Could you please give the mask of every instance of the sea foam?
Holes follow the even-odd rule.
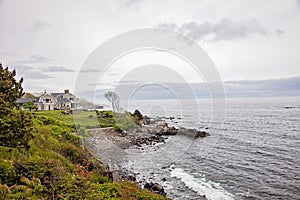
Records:
[[[174,177],[180,179],[185,185],[187,187],[192,190],[196,192],[200,195],[203,196],[205,195],[206,198],[210,200],[233,200],[234,196],[228,192],[217,183],[213,182],[214,181],[207,180],[204,178],[197,178],[185,172],[183,169],[179,168],[175,168],[171,166],[172,171],[171,172],[171,177]]]

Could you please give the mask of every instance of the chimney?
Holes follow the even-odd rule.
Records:
[[[69,89],[65,89],[64,91],[65,95],[67,93],[69,93]]]

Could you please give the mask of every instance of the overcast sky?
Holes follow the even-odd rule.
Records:
[[[215,64],[223,81],[274,79],[278,79],[300,75],[300,0],[228,0],[224,1],[214,0],[122,0],[89,0],[85,1],[69,0],[53,0],[49,1],[31,0],[24,1],[10,0],[0,0],[0,60],[4,64],[17,69],[17,73],[25,78],[24,88],[28,91],[57,91],[66,88],[74,89],[74,84],[77,74],[88,55],[103,42],[115,35],[138,28],[151,27],[159,27],[168,28],[182,33],[194,39],[204,49]],[[157,60],[156,65],[161,61]]]

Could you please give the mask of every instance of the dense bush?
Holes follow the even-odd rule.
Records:
[[[30,113],[25,113],[24,111],[13,109],[5,109],[1,110],[2,114],[1,114],[3,117],[0,118],[0,146],[14,147],[23,148],[29,148],[28,143],[33,137],[33,128],[32,117]],[[5,113],[4,117],[3,114],[3,113]]]
[[[38,109],[36,105],[32,102],[28,102],[24,103],[22,107],[23,107],[24,110],[29,110],[31,112],[32,111],[36,111]]]
[[[8,161],[3,159],[0,159],[0,184],[3,183],[5,183],[9,185],[13,185],[15,182],[15,180],[16,176],[14,172],[14,168],[11,162]]]

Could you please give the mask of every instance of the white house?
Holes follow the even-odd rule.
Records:
[[[45,91],[43,94],[38,97],[34,99],[24,98],[18,99],[17,102],[21,105],[22,105],[27,102],[32,102],[37,106],[38,110],[47,110],[66,109],[76,109],[78,108],[79,100],[74,94],[70,93],[68,89],[67,89],[62,93],[53,93],[49,94]]]
[[[57,108],[57,106],[58,102],[56,98],[46,93],[43,94],[37,98],[36,102],[35,103],[36,107],[37,105],[38,110],[53,110]]]
[[[72,109],[76,109],[78,106],[79,101],[78,100],[75,95],[71,94],[67,89],[63,92],[65,93],[51,93],[51,96],[55,97],[57,100],[57,108],[60,109],[64,109],[68,108]]]

